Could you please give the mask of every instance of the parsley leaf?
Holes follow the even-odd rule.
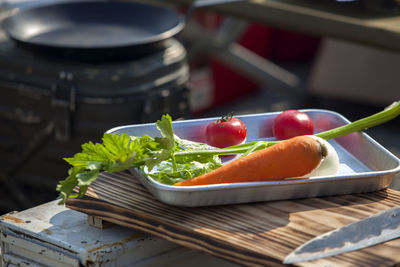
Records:
[[[125,133],[120,135],[116,134],[103,134],[102,143],[95,143],[89,142],[82,145],[82,151],[69,158],[64,158],[71,166],[68,177],[64,180],[59,182],[56,189],[59,193],[60,204],[64,204],[67,198],[73,198],[85,195],[88,186],[98,177],[102,171],[115,172],[126,170],[132,168],[145,168],[151,172],[156,166],[167,163],[172,168],[162,167],[156,168],[159,170],[164,170],[161,176],[168,177],[180,176],[175,158],[174,152],[184,150],[176,143],[172,125],[172,118],[168,115],[164,115],[160,120],[155,123],[162,136],[153,138],[147,135],[141,137],[129,136]],[[179,167],[193,169],[193,167],[188,167],[191,163],[183,163],[179,162]],[[80,189],[77,193],[74,191],[77,187]],[[185,177],[190,178],[187,174]]]

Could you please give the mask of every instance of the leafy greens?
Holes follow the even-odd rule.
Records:
[[[153,138],[147,135],[141,137],[129,136],[125,133],[120,135],[107,133],[102,137],[102,143],[95,143],[89,142],[82,145],[82,152],[76,154],[71,158],[63,158],[72,166],[68,172],[68,177],[64,180],[59,182],[56,189],[59,193],[60,204],[64,204],[67,198],[76,198],[85,194],[90,183],[94,181],[102,171],[111,172],[116,172],[126,170],[132,168],[138,168],[147,172],[148,176],[155,180],[165,184],[171,184],[203,174],[221,166],[221,162],[218,156],[214,154],[196,155],[191,155],[175,157],[175,153],[179,151],[194,150],[211,150],[213,148],[205,144],[193,142],[181,139],[174,135],[172,127],[172,118],[168,115],[164,115],[160,120],[156,122],[156,126],[160,132],[162,137],[157,137]],[[78,192],[73,191],[76,188],[80,188]]]

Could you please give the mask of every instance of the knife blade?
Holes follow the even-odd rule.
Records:
[[[336,255],[360,249],[394,239],[400,237],[400,206],[398,206],[393,208],[383,211],[358,221],[321,235],[314,238],[295,249],[284,259],[283,264],[291,264],[304,261],[308,261]]]

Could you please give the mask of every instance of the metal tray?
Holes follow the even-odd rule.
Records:
[[[192,207],[267,201],[349,194],[372,192],[388,187],[394,175],[400,171],[400,160],[378,143],[366,134],[357,132],[329,141],[337,151],[340,161],[339,173],[335,176],[315,177],[310,179],[262,182],[253,182],[209,185],[186,187],[177,187],[161,184],[155,181],[136,170],[132,168],[131,173],[160,201],[171,205]],[[278,112],[237,116],[246,124],[248,135],[246,141],[267,140],[273,140],[272,127],[272,121]],[[204,132],[208,123],[219,118],[206,118],[189,120],[174,121],[173,126],[175,134],[182,138],[194,141],[204,142]],[[338,113],[326,110],[314,109],[304,109],[303,111],[310,115],[314,123],[316,133],[350,123],[347,119]],[[154,137],[160,135],[154,123],[146,124],[123,126],[110,129],[107,133],[126,133],[130,135],[140,136],[146,134]]]

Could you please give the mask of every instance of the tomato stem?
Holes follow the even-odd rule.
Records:
[[[218,120],[217,119],[217,123],[226,122],[233,118],[233,112],[231,112],[223,116]]]

